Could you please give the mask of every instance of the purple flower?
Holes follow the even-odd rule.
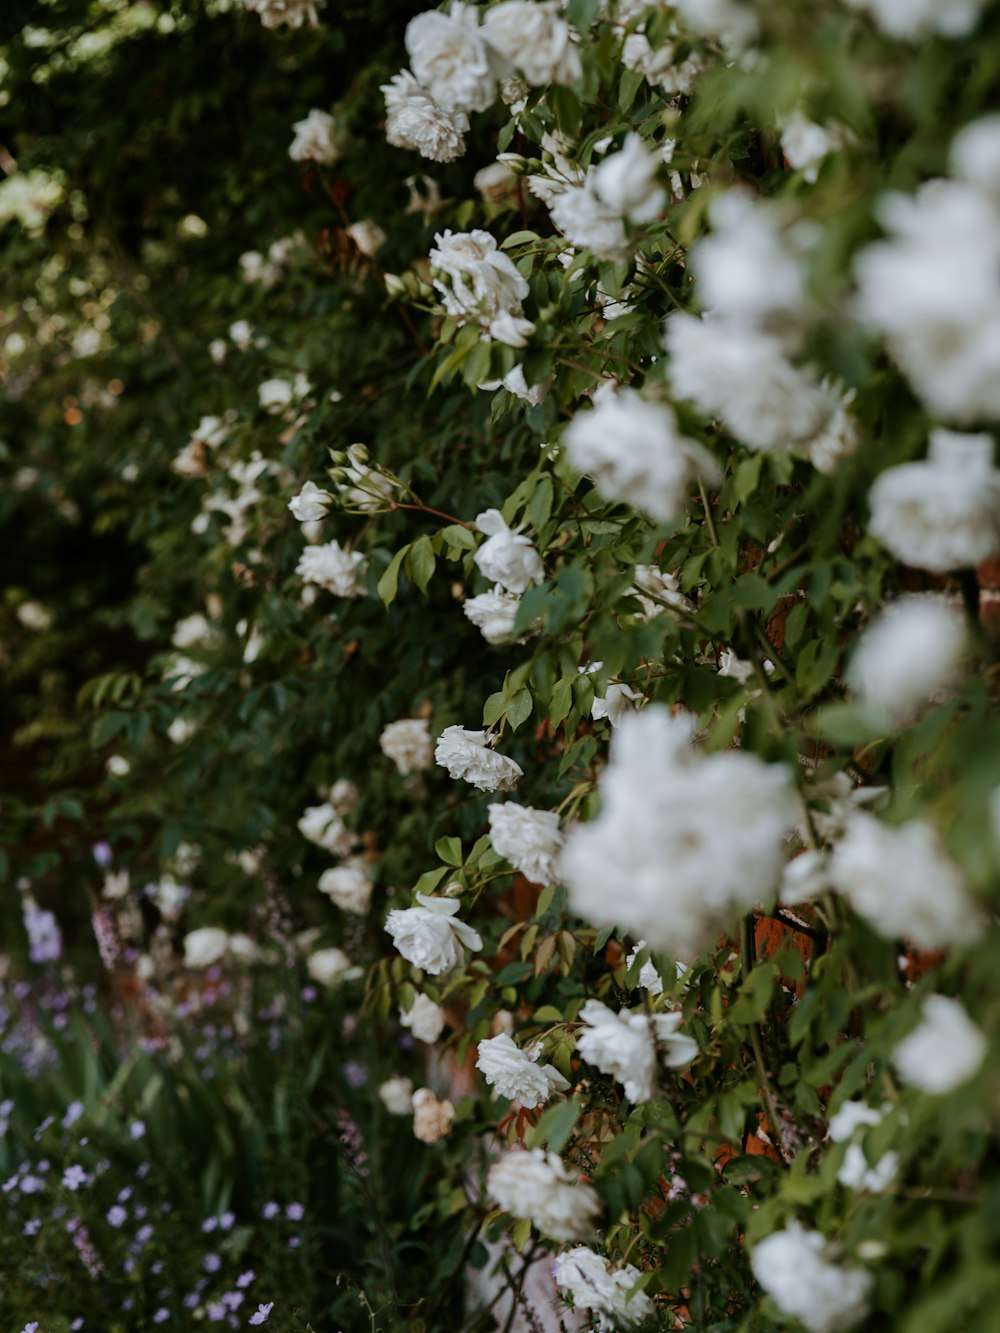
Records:
[[[287,1206],[285,1213],[287,1220],[297,1222],[302,1220],[304,1216],[304,1208],[302,1204],[298,1202],[293,1202]]]
[[[205,1271],[209,1273],[214,1273],[219,1271],[222,1261],[218,1255],[211,1253],[204,1256],[203,1264]]]
[[[160,1307],[154,1314],[152,1318],[154,1323],[161,1323],[166,1321],[170,1316],[169,1310],[164,1307]]]
[[[361,1064],[354,1061],[347,1061],[342,1068],[349,1087],[356,1089],[363,1087],[368,1082],[368,1070]]]
[[[75,1192],[77,1189],[90,1183],[90,1179],[84,1169],[79,1164],[74,1164],[67,1168],[63,1173],[62,1182],[65,1188]]]
[[[236,1278],[235,1285],[237,1288],[244,1289],[254,1281],[256,1276],[255,1272],[251,1269],[244,1272]]]
[[[83,1103],[79,1101],[73,1101],[67,1108],[61,1122],[63,1128],[70,1128],[85,1114],[85,1108]]]
[[[216,1217],[211,1217],[204,1220],[201,1226],[201,1230],[203,1234],[207,1234],[215,1230],[218,1224]]]
[[[92,846],[91,851],[95,862],[99,868],[106,869],[111,865],[113,858],[113,852],[110,844],[105,841],[99,841]]]
[[[120,1228],[127,1221],[128,1214],[126,1209],[116,1204],[107,1212],[106,1219],[111,1226],[115,1228]]]
[[[29,939],[29,955],[32,962],[39,964],[59,960],[62,950],[62,939],[60,930],[54,914],[41,908],[30,898],[26,898],[23,907],[23,919]]]
[[[235,1216],[233,1212],[227,1211],[218,1218],[220,1228],[227,1231],[231,1229],[235,1221]]]
[[[24,1326],[22,1333],[37,1333],[38,1327],[39,1327],[37,1321],[32,1321]],[[262,1320],[257,1322],[263,1322]]]
[[[84,1317],[76,1317],[70,1325],[70,1329],[75,1333],[75,1331],[84,1328]]]
[[[261,1325],[266,1322],[273,1307],[273,1302],[259,1305],[257,1311],[252,1315],[248,1321],[250,1325]]]
[[[130,1136],[133,1141],[137,1141],[145,1137],[146,1129],[145,1123],[141,1120],[137,1120],[131,1125],[129,1130]]]
[[[262,1211],[262,1215],[265,1220],[271,1220],[279,1214],[281,1208],[277,1202],[271,1201],[264,1205]]]

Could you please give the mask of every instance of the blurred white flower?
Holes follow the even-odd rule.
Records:
[[[870,1273],[857,1267],[834,1264],[827,1256],[827,1242],[821,1233],[808,1230],[793,1219],[783,1231],[774,1232],[756,1244],[751,1255],[751,1266],[759,1283],[784,1313],[796,1317],[812,1333],[839,1333],[859,1323],[867,1314],[874,1282]]]
[[[289,157],[297,162],[314,161],[324,165],[332,165],[341,155],[342,147],[335,119],[328,113],[313,107],[304,119],[293,124],[294,137],[289,149]]]
[[[366,596],[367,589],[364,579],[366,567],[364,556],[360,553],[347,551],[335,539],[326,544],[307,547],[303,552],[296,567],[296,573],[308,584],[314,584],[338,596],[352,598]]]
[[[596,1318],[596,1327],[599,1333],[616,1333],[620,1327],[628,1327],[654,1317],[656,1307],[645,1292],[638,1291],[630,1297],[630,1293],[643,1274],[629,1263],[614,1268],[604,1257],[585,1247],[575,1247],[556,1256],[553,1267],[553,1275],[560,1291],[569,1296],[574,1309],[589,1309]]]
[[[424,993],[418,993],[408,1011],[400,1011],[400,1024],[408,1029],[417,1040],[429,1044],[436,1042],[443,1032],[445,1025],[445,1017],[444,1010]]]
[[[326,987],[331,987],[343,981],[356,979],[363,974],[363,969],[350,963],[350,958],[338,947],[329,947],[311,953],[307,959],[307,972],[311,979]]]
[[[51,612],[40,602],[33,600],[27,600],[22,602],[17,606],[15,614],[19,622],[27,628],[38,632],[42,632],[51,628],[53,621]]]
[[[433,764],[434,756],[428,721],[424,718],[406,718],[387,724],[380,735],[380,748],[395,764],[400,774],[404,776],[427,769]]]
[[[263,27],[270,29],[285,26],[296,29],[303,26],[316,27],[319,22],[318,11],[325,6],[326,0],[242,0],[247,10],[259,14]]]
[[[515,761],[497,753],[491,748],[485,731],[471,731],[455,725],[447,728],[441,733],[436,745],[434,755],[437,764],[445,768],[453,779],[467,781],[479,790],[488,792],[513,790],[524,772]]]
[[[967,636],[962,615],[939,601],[925,598],[906,598],[891,605],[864,632],[848,666],[847,680],[862,700],[892,720],[903,722],[942,689],[953,683],[959,672],[967,643]]]
[[[824,126],[811,121],[798,108],[780,122],[782,151],[789,166],[796,170],[802,170],[805,181],[812,184],[817,180],[822,163],[829,155],[843,147],[844,135],[838,127]]]
[[[542,86],[550,83],[571,84],[582,78],[582,67],[575,41],[577,35],[560,14],[560,0],[503,0],[485,12],[484,31],[489,44],[521,72],[530,86]]]
[[[488,806],[489,837],[492,848],[499,856],[503,857],[531,882],[544,885],[554,883],[556,876],[556,862],[562,846],[559,815],[552,811],[539,810],[510,801],[501,803],[493,803]]]
[[[859,1101],[847,1101],[829,1121],[829,1137],[832,1142],[848,1145],[837,1175],[838,1182],[851,1189],[873,1193],[884,1191],[899,1172],[899,1154],[890,1149],[873,1165],[869,1165],[858,1131],[876,1126],[881,1122],[888,1107],[879,1110]]]
[[[393,909],[387,916],[385,927],[401,956],[433,976],[464,965],[466,948],[476,952],[483,947],[479,933],[465,923],[456,919],[461,904],[456,900],[417,893],[417,906],[405,909]]]
[[[449,1132],[456,1111],[450,1100],[441,1100],[427,1087],[418,1089],[412,1094],[413,1124],[414,1135],[419,1140],[426,1143],[436,1143]]]
[[[993,463],[993,438],[987,434],[962,434],[942,429],[932,431],[927,459],[891,467],[880,474],[869,492],[869,531],[902,563],[940,573],[973,566],[1000,552],[1000,473]]]
[[[514,638],[514,628],[520,601],[519,595],[505,592],[497,584],[493,590],[465,600],[463,604],[463,613],[478,628],[488,643],[498,645],[512,642]]]
[[[319,891],[328,896],[333,903],[344,911],[356,914],[362,914],[367,910],[373,890],[373,885],[362,864],[348,863],[342,866],[330,868],[323,872],[318,883]]]
[[[299,493],[292,497],[287,507],[298,522],[315,522],[325,517],[334,498],[327,491],[318,487],[312,481],[306,481]]]
[[[647,959],[641,966],[636,984],[641,988],[646,990],[652,995],[658,995],[662,993],[664,988],[662,978],[651,959]],[[647,947],[646,940],[640,940],[626,958],[626,969],[631,969],[638,957]]]
[[[184,962],[187,967],[196,968],[205,968],[220,962],[224,957],[228,948],[229,936],[225,930],[215,927],[203,927],[188,933],[184,939]]]
[[[989,1046],[985,1035],[972,1021],[963,1007],[957,1000],[933,993],[922,1001],[922,1022],[894,1048],[891,1057],[902,1082],[932,1095],[944,1095],[970,1079],[980,1070]]]
[[[489,1169],[487,1191],[496,1205],[516,1217],[529,1218],[540,1231],[556,1240],[590,1240],[594,1234],[595,1222],[601,1211],[601,1203],[595,1191],[571,1175],[557,1154],[539,1149],[528,1151],[516,1149],[507,1153]]]
[[[412,1080],[405,1076],[395,1075],[378,1086],[378,1096],[389,1113],[393,1115],[407,1115],[412,1114],[413,1106],[413,1089]]]
[[[316,806],[307,808],[297,823],[298,830],[307,840],[337,856],[348,856],[357,842],[356,836],[344,823],[340,815],[329,801]]]
[[[846,0],[852,7],[870,12],[877,24],[888,35],[907,40],[914,40],[928,33],[935,32],[947,37],[960,37],[970,32],[977,24],[986,0],[928,0]]]

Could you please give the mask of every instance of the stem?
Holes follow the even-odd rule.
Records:
[[[750,1022],[749,1027],[752,1048],[770,1123],[783,1159],[787,1163],[791,1156],[785,1139],[777,1102],[766,1067],[758,1023]],[[755,964],[754,933],[754,917],[750,913],[740,922],[740,954],[745,982]]]
[[[475,530],[475,525],[422,503],[408,503],[397,501],[389,501],[387,506],[389,513],[398,509],[420,511],[447,520],[451,523],[458,525],[470,530]]]
[[[719,539],[706,490],[703,482],[699,477],[698,484],[699,493],[705,512],[706,522],[713,546],[719,547]]]

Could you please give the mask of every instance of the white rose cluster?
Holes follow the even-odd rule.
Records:
[[[491,338],[513,347],[524,347],[534,330],[534,325],[523,316],[522,302],[529,292],[528,284],[509,257],[497,247],[496,238],[480,228],[463,234],[446,230],[435,235],[435,245],[429,255],[433,273],[433,285],[442,297],[446,313],[461,323],[477,322]]]
[[[489,1169],[487,1191],[496,1205],[516,1217],[530,1219],[542,1233],[556,1240],[569,1241],[591,1240],[595,1222],[601,1211],[601,1203],[595,1191],[572,1176],[556,1153],[535,1150],[511,1150]]]
[[[476,528],[488,538],[476,551],[474,561],[483,575],[509,593],[521,594],[531,585],[541,583],[544,578],[544,569],[540,556],[530,539],[521,532],[512,530],[497,509],[489,509],[478,514],[475,521]]]
[[[520,806],[515,802],[492,803],[488,808],[490,844],[497,855],[503,857],[531,882],[544,885],[554,883],[556,879],[556,863],[563,844],[558,813]]]
[[[645,1014],[623,1011],[617,1015],[600,1001],[590,999],[584,1004],[579,1015],[585,1026],[577,1036],[576,1052],[590,1063],[622,1084],[626,1097],[637,1104],[651,1100],[656,1093],[658,1068],[661,1063],[669,1068],[684,1068],[697,1057],[699,1048],[695,1040],[677,1032],[683,1017],[678,1013]]]
[[[887,938],[906,938],[927,950],[971,943],[983,933],[982,915],[965,887],[961,872],[945,852],[933,827],[919,818],[893,828],[872,815],[859,810],[849,820],[844,837],[834,846],[829,869],[833,885],[879,934]]]
[[[750,754],[734,752],[706,755],[691,744],[692,722],[656,704],[622,719],[611,745],[610,761],[600,780],[601,810],[597,818],[570,831],[559,865],[560,876],[569,887],[572,910],[598,925],[614,923],[645,939],[655,948],[681,957],[704,948],[742,912],[771,897],[782,872],[785,839],[798,820],[798,806],[790,774],[784,766],[764,763]]]
[[[538,1065],[532,1050],[521,1050],[507,1033],[502,1033],[494,1037],[482,1040],[479,1044],[476,1065],[496,1094],[518,1102],[527,1109],[538,1107],[557,1093],[567,1091],[571,1085],[551,1064]]]
[[[758,1242],[752,1251],[751,1266],[759,1283],[772,1297],[783,1312],[796,1318],[812,1333],[835,1333],[852,1328],[866,1317],[874,1284],[871,1274],[861,1268],[837,1264],[828,1257],[830,1247],[821,1233],[809,1230],[793,1219],[782,1231],[775,1232]]]
[[[395,909],[389,912],[385,926],[400,954],[408,961],[432,975],[436,975],[464,965],[466,948],[475,952],[482,948],[482,939],[476,931],[465,923],[456,919],[461,906],[457,900],[416,893],[417,906],[405,909]]]
[[[692,486],[699,481],[716,486],[722,478],[713,456],[703,446],[680,433],[674,412],[668,405],[645,400],[637,390],[627,388],[601,395],[592,410],[578,413],[569,424],[564,438],[569,460],[576,469],[593,476],[598,492],[608,500],[626,502],[662,522],[676,519],[684,513]]]
[[[443,108],[428,90],[420,84],[410,71],[405,70],[392,77],[389,84],[380,86],[386,105],[386,138],[389,145],[416,151],[429,160],[444,163],[453,161],[463,155],[465,150],[464,134],[469,130],[469,121],[465,112]]]
[[[571,84],[582,78],[582,67],[577,46],[578,35],[562,17],[560,0],[503,0],[486,11],[483,30],[490,47],[518,70],[530,86],[542,86],[550,83]]]
[[[648,151],[638,135],[629,134],[619,152],[610,155],[597,166],[591,165],[580,183],[570,183],[551,197],[550,210],[553,223],[572,245],[592,251],[598,258],[627,261],[635,250],[626,228],[626,221],[639,225],[653,221],[665,206],[665,190],[657,179],[662,160]]]
[[[524,772],[517,763],[493,750],[486,732],[469,730],[456,725],[444,729],[437,742],[434,753],[437,764],[445,768],[453,779],[466,781],[482,792],[513,791]]]
[[[354,599],[366,595],[367,591],[364,579],[366,567],[364,556],[359,552],[345,550],[336,539],[325,544],[305,547],[296,567],[296,572],[306,584],[313,584],[337,596]]]
[[[590,1310],[596,1318],[596,1327],[599,1333],[617,1333],[618,1327],[628,1327],[654,1317],[655,1305],[643,1291],[632,1291],[643,1274],[631,1264],[613,1267],[606,1258],[585,1247],[578,1246],[557,1255],[553,1267],[553,1275],[559,1290],[570,1297],[574,1308]]]
[[[512,642],[516,636],[514,632],[520,597],[505,591],[498,583],[492,590],[467,599],[463,602],[463,613],[481,632],[485,640],[493,646]]]

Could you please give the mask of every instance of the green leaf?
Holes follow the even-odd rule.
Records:
[[[435,853],[450,866],[459,867],[463,864],[463,856],[461,839],[453,836],[445,836],[435,841]]]
[[[378,581],[377,590],[379,596],[387,609],[396,597],[400,571],[403,561],[407,556],[410,548],[407,544],[396,553],[388,567]]]
[[[440,531],[440,535],[448,546],[455,547],[465,550],[474,550],[477,544],[476,539],[471,530],[460,524],[451,524]]]
[[[562,1151],[569,1139],[582,1111],[580,1103],[574,1098],[552,1107],[545,1111],[534,1128],[526,1138],[530,1147],[546,1146],[552,1151],[558,1153]]]
[[[533,703],[530,691],[525,687],[516,692],[508,704],[505,713],[506,719],[514,731],[531,715]]]
[[[430,537],[424,533],[411,545],[406,561],[406,572],[420,591],[425,594],[436,565],[436,559]]]
[[[542,528],[547,521],[551,513],[553,500],[553,485],[550,477],[544,476],[540,480],[526,509],[527,518],[536,531]]]

